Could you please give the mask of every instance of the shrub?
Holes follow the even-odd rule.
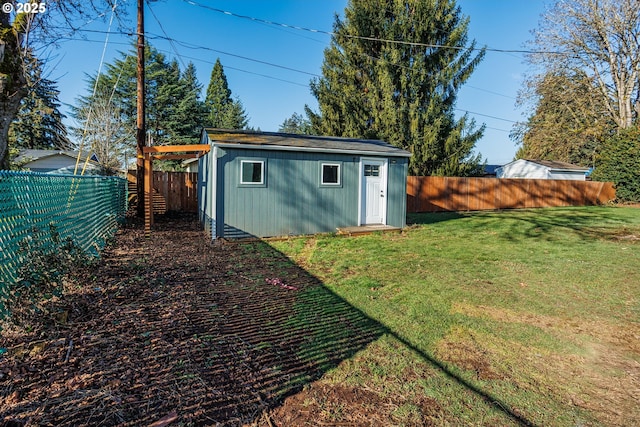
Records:
[[[52,299],[62,297],[63,289],[63,280],[73,269],[87,264],[92,259],[69,238],[62,240],[55,224],[50,224],[49,229],[43,233],[35,229],[31,237],[23,240],[20,244],[19,254],[24,261],[18,271],[18,278],[15,284],[6,289],[0,297],[0,309],[3,305],[5,319],[17,326],[24,327],[33,322],[35,316],[41,318],[50,314],[46,303]]]
[[[623,130],[605,141],[592,176],[593,180],[604,181],[610,181],[614,183],[616,190],[616,195],[619,200],[625,202],[640,202],[640,128],[634,127],[629,129]]]

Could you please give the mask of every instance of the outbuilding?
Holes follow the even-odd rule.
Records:
[[[583,167],[564,162],[544,160],[519,159],[496,168],[496,174],[497,178],[518,178],[541,179],[570,180],[579,180],[584,181],[589,171],[588,168]]]
[[[36,172],[54,174],[73,174],[77,170],[79,174],[84,168],[87,174],[99,174],[101,170],[97,157],[93,155],[87,160],[86,156],[80,155],[80,159],[78,159],[79,154],[77,151],[61,150],[25,149],[20,151],[18,155],[13,162],[21,168]]]
[[[200,220],[213,239],[226,238],[266,237],[335,232],[338,228],[377,225],[401,228],[406,225],[406,183],[410,153],[382,141],[266,132],[238,131],[204,128],[201,143],[210,145],[210,151],[198,160],[198,200]]]

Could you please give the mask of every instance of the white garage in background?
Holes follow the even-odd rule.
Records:
[[[578,180],[585,181],[588,173],[590,169],[564,162],[541,160],[519,159],[497,168],[496,169],[496,178],[517,178],[540,179],[573,180]]]

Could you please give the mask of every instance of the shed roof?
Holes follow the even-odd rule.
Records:
[[[380,140],[374,140],[325,136],[318,136],[269,132],[262,132],[205,128],[204,131],[212,144],[220,146],[232,146],[236,148],[296,151],[306,151],[374,155],[382,155],[398,157],[411,157],[411,153]]]

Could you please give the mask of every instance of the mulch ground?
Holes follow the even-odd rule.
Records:
[[[213,245],[192,217],[159,218],[152,236],[146,239],[139,225],[124,226],[93,267],[74,273],[65,286],[65,296],[48,306],[56,321],[49,316],[37,320],[25,331],[3,329],[0,346],[8,351],[0,357],[0,426],[44,425],[48,426],[207,425],[236,426],[331,425],[319,410],[305,407],[303,395],[326,395],[335,402],[349,402],[351,425],[384,425],[385,415],[375,413],[384,403],[364,392],[339,386],[327,391],[314,383],[323,373],[360,350],[386,331],[322,286],[318,280],[264,243]]]

